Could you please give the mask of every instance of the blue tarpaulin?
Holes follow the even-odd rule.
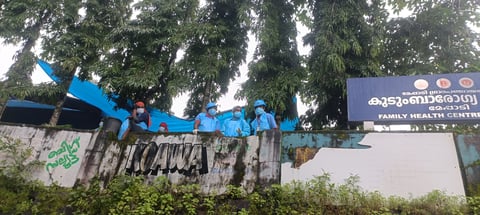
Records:
[[[77,77],[75,76],[69,89],[69,93],[81,100],[100,109],[103,113],[103,117],[111,117],[123,121],[131,114],[125,109],[118,108],[115,102],[109,99],[102,89],[96,85],[88,81],[82,81]],[[148,110],[151,116],[152,124],[149,130],[154,132],[158,131],[160,123],[163,122],[167,123],[170,132],[192,132],[194,120],[190,120],[182,119],[159,110],[150,108]],[[46,61],[38,60],[37,62],[47,75],[55,82],[59,82],[58,78],[54,76],[52,67]],[[298,117],[297,119],[284,121],[280,124],[280,129],[284,131],[293,131],[298,121]],[[227,111],[218,115],[217,118],[222,122],[226,119],[231,118],[231,112]]]

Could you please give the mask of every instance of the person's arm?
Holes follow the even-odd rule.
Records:
[[[226,124],[228,124],[229,119],[228,119],[224,121],[221,127],[221,130],[220,130],[223,135],[225,135],[226,128]]]
[[[198,129],[200,122],[199,118],[198,120],[197,118],[194,122],[194,129]]]
[[[136,109],[134,108],[131,113],[131,115],[126,118],[130,119],[134,119],[135,121],[136,117]]]
[[[241,131],[243,137],[244,136],[249,136],[250,134],[250,127],[248,123],[243,119],[241,119],[242,133]]]
[[[200,119],[200,114],[196,116],[194,123],[193,131],[192,132],[193,134],[197,134],[198,132],[198,128],[200,124],[201,120]]]
[[[274,115],[268,114],[267,117],[268,122],[271,129],[278,129],[277,125],[273,116]]]
[[[222,132],[220,130],[220,121],[217,119],[215,119],[216,123],[215,128],[215,133],[219,136],[223,136]]]

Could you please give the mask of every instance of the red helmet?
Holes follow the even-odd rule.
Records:
[[[143,102],[139,101],[135,103],[136,106],[142,108],[146,107],[145,106]]]

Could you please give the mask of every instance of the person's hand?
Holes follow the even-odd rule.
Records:
[[[198,129],[195,129],[191,132],[196,135],[198,133]]]

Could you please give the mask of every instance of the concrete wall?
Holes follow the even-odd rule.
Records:
[[[339,133],[335,135],[331,133],[312,133],[308,134],[296,133],[284,134],[282,152],[290,152],[288,156],[283,155],[281,183],[286,183],[296,180],[305,181],[326,173],[330,174],[331,182],[337,184],[344,184],[346,179],[352,176],[358,176],[360,181],[358,185],[368,191],[378,191],[387,196],[418,197],[426,194],[434,190],[440,190],[452,195],[465,195],[461,170],[455,147],[453,133]]]
[[[106,183],[118,174],[143,175],[150,181],[161,175],[165,176],[174,184],[197,183],[201,185],[201,190],[206,193],[222,193],[226,190],[226,186],[230,184],[243,186],[247,191],[252,191],[256,185],[265,186],[280,182],[280,142],[281,136],[279,132],[266,132],[261,136],[252,136],[245,138],[219,138],[208,135],[176,134],[163,135],[151,133],[131,134],[127,141],[118,142],[112,133],[88,131],[62,130],[40,127],[25,127],[0,124],[0,136],[9,136],[19,139],[28,146],[33,148],[35,152],[32,158],[45,162],[45,167],[37,171],[32,175],[48,184],[55,182],[63,186],[72,187],[76,181],[83,184],[88,184],[93,177],[98,176]]]
[[[149,133],[131,134],[129,140],[118,142],[111,133],[80,130],[62,130],[53,128],[21,126],[8,124],[0,124],[0,137],[9,136],[19,139],[34,150],[32,158],[46,163],[43,167],[33,172],[34,176],[48,184],[56,182],[63,186],[72,186],[76,183],[88,184],[93,177],[97,176],[107,183],[117,174],[144,175],[150,181],[161,175],[165,176],[173,183],[199,183],[203,192],[210,193],[223,193],[228,184],[241,185],[248,191],[252,191],[255,186],[268,186],[274,183],[287,183],[293,180],[305,181],[328,172],[331,176],[332,183],[341,184],[350,176],[359,176],[361,187],[369,191],[379,191],[386,195],[395,195],[407,197],[423,195],[435,189],[439,189],[453,195],[465,195],[465,187],[480,185],[480,135],[454,135],[450,133],[389,133],[337,132],[301,132],[291,133],[267,132],[259,136],[252,136],[245,138],[217,138],[209,135],[175,134],[166,135]]]
[[[4,137],[6,136],[21,140],[28,147],[33,149],[32,159],[40,160],[45,162],[45,166],[32,173],[35,177],[47,184],[55,182],[63,186],[72,187],[76,180],[76,176],[79,171],[86,150],[92,139],[93,133],[88,131],[62,130],[52,128],[48,129],[36,127],[25,127],[1,124],[0,127],[0,136]]]

